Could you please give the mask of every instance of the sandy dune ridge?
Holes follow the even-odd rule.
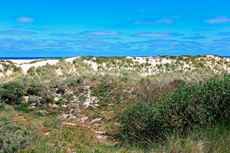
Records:
[[[142,64],[149,64],[149,68],[148,69],[144,68],[142,69],[146,72],[142,72],[139,74],[143,76],[152,75],[158,73],[157,68],[155,68],[159,65],[164,65],[168,63],[169,65],[175,64],[176,59],[172,59],[165,57],[133,57],[129,56],[125,58],[133,61],[133,63]],[[8,60],[12,62],[11,64],[16,65],[14,66],[19,67],[22,69],[22,73],[27,74],[27,72],[31,67],[35,67],[35,68],[44,66],[48,64],[51,65],[55,65],[61,60],[57,59],[54,59],[42,60],[35,59],[37,60]],[[202,58],[207,61],[204,65],[209,67],[215,71],[214,69],[218,62],[218,61],[222,61],[220,69],[230,72],[230,68],[228,64],[230,62],[230,58],[222,58],[218,56],[212,55],[208,55],[205,57],[200,57],[200,59]],[[102,67],[109,70],[110,69],[105,67],[107,63],[98,64],[97,62],[93,61],[93,60],[97,59],[94,57],[90,60],[83,60],[84,63],[90,65],[92,69],[92,70],[97,71],[99,67]],[[2,62],[0,65],[0,70],[1,68],[2,72],[0,72],[0,77],[7,76],[13,74],[13,70],[10,69],[5,72],[4,69]],[[190,63],[186,63],[185,61],[181,61],[182,66],[179,68],[185,70],[191,69],[189,70],[195,69],[193,65]],[[73,66],[73,67],[69,73],[73,73],[75,69],[73,62],[75,59],[82,58],[79,56],[77,57],[67,58],[63,60],[66,62],[70,62]],[[130,67],[119,67],[118,70],[122,69],[129,70],[133,70],[136,68]],[[55,70],[57,74],[58,75],[62,75],[61,69],[60,68]],[[5,61],[5,65],[10,63],[9,62]],[[211,60],[213,61],[214,59],[215,63],[211,62]],[[197,60],[199,61],[199,57]],[[165,70],[162,71],[166,71],[166,68]]]

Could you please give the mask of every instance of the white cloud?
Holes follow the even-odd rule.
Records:
[[[151,22],[153,21],[135,21],[134,24],[147,24],[152,25],[163,24],[161,23],[166,24],[171,24],[175,21],[174,20],[166,18],[162,19],[161,19]]]
[[[219,23],[223,23],[230,22],[230,18],[229,18],[225,16],[219,16],[221,17],[216,17],[218,18],[204,20],[204,22],[211,24]]]
[[[34,19],[27,17],[20,17],[22,18],[17,18],[18,23],[19,22],[27,23],[31,23],[35,20]]]
[[[102,35],[100,36],[107,35],[117,35],[121,34],[115,31],[84,31],[86,32],[82,32],[79,34],[90,35]]]
[[[170,17],[174,18],[180,18],[182,16],[180,15],[175,15]]]
[[[139,21],[135,21],[134,24],[143,24],[143,22]]]
[[[142,37],[171,37],[176,35],[178,34],[164,33],[157,33],[145,32],[141,32],[136,34],[133,36]]]
[[[171,19],[162,19],[155,21],[155,24],[165,23],[168,24],[172,24],[174,21]]]
[[[139,11],[147,11],[156,9],[156,7],[154,8],[142,8],[136,9]]]
[[[28,31],[14,30],[7,30],[5,31],[0,31],[0,34],[9,34],[13,35],[11,34],[16,35],[22,35],[33,34],[37,34],[34,32]]]

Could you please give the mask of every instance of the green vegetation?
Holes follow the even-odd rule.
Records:
[[[25,75],[19,73],[6,77],[1,78],[0,93],[0,127],[6,131],[4,135],[0,134],[1,152],[4,148],[8,152],[109,152],[119,153],[130,152],[190,152],[194,153],[201,152],[230,152],[230,128],[229,124],[230,92],[230,75],[225,72],[222,66],[230,63],[222,59],[211,59],[209,55],[195,56],[182,55],[178,57],[171,56],[143,57],[144,61],[138,57],[101,57],[95,58],[91,56],[77,58],[71,62],[66,62],[64,58],[55,65],[46,65],[35,68],[31,67]],[[13,63],[5,62],[5,69],[13,71]],[[96,71],[88,63],[97,64]],[[210,68],[208,64],[216,63],[215,67]],[[61,75],[57,75],[56,71],[61,71]],[[141,73],[147,73],[146,77]],[[157,62],[153,66],[152,62]],[[191,67],[186,68],[189,64]]]
[[[195,130],[203,128],[209,128],[213,126],[218,123],[226,125],[229,125],[229,119],[230,115],[229,111],[230,87],[230,75],[225,75],[223,79],[212,78],[208,80],[204,83],[201,82],[190,85],[185,85],[179,81],[174,81],[182,84],[179,89],[165,97],[159,105],[159,101],[154,99],[152,103],[150,103],[147,101],[142,101],[129,108],[124,111],[119,120],[122,126],[121,131],[122,138],[129,142],[135,142],[142,141],[142,143],[150,143],[154,139],[164,139],[165,133],[175,132],[177,133],[186,134],[190,130]],[[158,94],[154,94],[154,96]]]
[[[0,103],[5,102],[3,103],[10,104],[15,104],[20,103],[21,99],[22,101],[22,97],[24,94],[24,87],[19,83],[12,81],[13,82],[9,82],[4,84],[3,85],[0,89],[0,101],[1,99]]]
[[[0,151],[3,153],[10,153],[21,152],[25,147],[29,145],[29,138],[30,140],[29,134],[27,130],[21,131],[21,126],[17,125],[13,123],[11,123],[10,119],[6,118],[2,118],[0,121]]]
[[[27,73],[31,76],[35,76],[36,74],[36,68],[33,66],[31,67],[27,70]]]

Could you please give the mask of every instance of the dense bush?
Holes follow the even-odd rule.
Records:
[[[6,118],[3,118],[0,122],[0,152],[5,153],[14,153],[22,151],[29,143],[29,139],[28,132],[25,130],[24,132],[20,131],[21,127],[20,126],[10,122],[10,119]]]
[[[28,86],[27,92],[29,95],[33,95],[40,96],[45,90],[45,86],[41,84],[32,84]]]
[[[33,111],[33,109],[28,109],[29,106],[30,108],[30,103],[21,103],[18,105],[16,105],[14,109],[17,110],[27,113],[29,113]]]
[[[167,85],[161,82],[151,82],[150,80],[146,79],[141,79],[140,84],[132,93],[136,95],[137,102],[138,101],[143,101],[151,105],[155,103],[155,104],[160,103],[162,102],[162,98],[166,96],[166,94],[174,90],[174,86],[170,85]]]
[[[27,90],[28,95],[33,95],[41,97],[41,98],[42,99],[33,101],[36,102],[36,105],[40,105],[48,102],[52,102],[54,98],[53,97],[52,93],[48,91],[47,91],[45,86],[41,84],[32,84],[31,86],[30,84]]]
[[[77,84],[82,84],[83,83],[83,79],[82,78],[78,78],[76,81]]]
[[[99,87],[97,88],[103,88],[109,91],[110,91],[115,87],[110,83],[105,81],[103,82],[97,86]]]
[[[77,85],[83,84],[83,80],[80,76],[80,78],[78,78],[74,80],[69,82],[67,85],[69,87]]]
[[[36,69],[33,65],[32,67],[30,67],[27,71],[28,74],[32,76],[36,75]]]
[[[94,56],[82,56],[80,57],[84,60],[90,61],[93,57]]]
[[[230,122],[230,73],[221,79],[214,77],[210,79],[203,83],[201,82],[196,84],[180,86],[176,91],[168,95],[168,97],[164,98],[162,103],[158,104],[149,103],[145,101],[139,102],[136,104],[125,110],[123,114],[118,118],[121,124],[121,128],[120,133],[122,138],[129,141],[136,142],[140,141],[144,142],[148,142],[154,139],[163,139],[165,134],[169,132],[179,132],[183,134],[190,130],[195,130],[200,128],[209,127],[216,124],[218,121],[225,124]]]
[[[168,98],[164,106],[164,115],[167,120],[168,126],[175,128],[177,127],[181,130],[185,130],[191,127],[202,127],[215,124],[216,122],[221,121],[226,123],[230,121],[230,73],[229,75],[225,75],[223,79],[219,79],[215,77],[208,80],[203,84],[201,83],[192,85],[183,87],[183,86]]]
[[[13,72],[21,72],[22,70],[22,68],[20,67],[16,67],[18,66],[13,65]]]
[[[181,85],[185,85],[187,83],[183,80],[181,79],[175,79],[174,81],[170,82],[170,85],[177,88],[178,87]]]
[[[162,120],[162,114],[161,114],[157,105],[153,104],[150,107],[149,103],[142,102],[138,102],[128,109],[124,111],[124,112],[119,118],[119,119],[121,126],[120,133],[122,140],[126,140],[126,141],[134,143],[137,142],[148,143],[156,137],[162,137],[162,132],[164,129]]]
[[[57,88],[59,89],[55,92],[58,94],[63,94],[64,95],[65,94],[65,90],[64,86],[61,86]]]
[[[8,104],[15,104],[19,103],[22,99],[22,97],[24,94],[24,87],[19,83],[12,81],[4,84],[3,85],[0,89],[0,94],[1,102],[4,102]]]
[[[128,82],[129,78],[125,76],[126,77],[119,77],[120,81]]]

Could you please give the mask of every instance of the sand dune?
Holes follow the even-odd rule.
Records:
[[[119,66],[118,65],[120,61],[116,60],[116,64],[112,65],[113,67],[108,68],[107,65],[109,63],[99,63],[95,62],[95,58],[90,59],[92,60],[88,60],[84,59],[83,62],[84,63],[89,65],[93,71],[98,71],[99,68],[103,68],[106,72],[106,70],[117,69],[118,71],[123,70],[136,70],[135,66],[137,65],[137,67],[142,64],[143,65],[147,64],[149,66],[145,67],[141,67],[139,74],[143,76],[152,75],[161,72],[166,72],[167,68],[166,69],[167,64],[171,65],[176,64],[177,58],[175,59],[171,59],[168,57],[159,57],[161,56],[153,57],[133,57],[129,56],[125,58],[132,61],[132,63],[128,65],[128,63],[124,63]],[[229,61],[230,63],[230,58],[222,58],[218,56],[212,55],[205,55],[207,56],[203,56],[196,58],[197,62],[202,62],[205,67],[208,67],[216,72],[218,72],[215,67],[218,67],[218,69],[230,72]],[[55,59],[50,59],[42,61],[40,59],[40,61],[36,59],[37,60],[10,60],[16,67],[20,67],[22,69],[22,73],[26,75],[28,70],[32,67],[36,68],[40,66],[45,66],[46,64],[55,65],[61,60]],[[183,69],[185,71],[196,69],[196,67],[193,62],[186,63],[185,60],[181,60],[178,65],[178,63],[177,62],[177,67],[175,70]],[[69,58],[65,59],[65,62],[69,62],[73,65],[72,69],[70,69],[69,73],[75,73],[76,69],[74,66],[73,62],[75,59],[79,59],[82,57],[71,57],[73,58]],[[6,75],[8,76],[12,74],[13,74],[13,70],[9,69],[9,70],[5,72],[3,71],[0,73],[0,77],[2,77]],[[61,69],[59,68],[55,70],[58,76],[63,74]],[[0,64],[0,69],[4,70],[3,64]],[[5,64],[11,64],[6,62],[5,62]],[[184,59],[188,58],[184,57]],[[163,68],[158,68],[161,67]]]

